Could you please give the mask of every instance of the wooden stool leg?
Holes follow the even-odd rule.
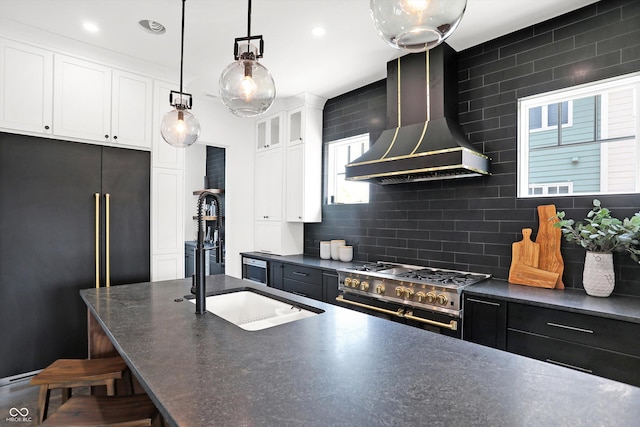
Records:
[[[72,389],[70,388],[62,388],[61,390],[62,396],[61,403],[64,403],[70,398],[72,393]]]
[[[134,386],[134,382],[131,370],[129,369],[126,371],[128,372],[128,376],[130,388],[130,394],[133,395],[135,394]]]
[[[115,396],[115,380],[113,379],[111,379],[106,381],[107,395],[110,396]]]
[[[38,400],[39,414],[39,424],[41,424],[46,417],[48,410],[50,394],[50,390],[47,385],[41,385],[40,388]]]

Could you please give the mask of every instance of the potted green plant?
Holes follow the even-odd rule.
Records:
[[[615,285],[615,279],[613,267],[613,252],[627,252],[635,261],[640,263],[640,211],[632,217],[621,220],[611,216],[610,210],[601,206],[601,202],[597,199],[593,199],[593,209],[588,212],[584,223],[565,218],[565,212],[556,212],[558,221],[553,225],[560,228],[566,240],[578,244],[586,249],[583,277],[583,285],[588,295],[606,297],[610,295]]]

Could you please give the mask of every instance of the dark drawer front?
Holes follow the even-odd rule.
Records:
[[[564,341],[508,329],[507,334],[507,351],[562,366],[571,368],[636,386],[640,386],[640,358]]]
[[[522,331],[534,333],[550,337],[624,353],[640,357],[640,348],[637,344],[637,337],[640,332],[640,325],[616,320],[581,314],[538,307],[515,303],[510,303],[508,307],[508,317],[507,326],[511,329],[517,329]]]
[[[310,283],[318,286],[322,286],[322,270],[289,264],[284,264],[284,277],[290,279],[302,282]]]
[[[283,279],[283,290],[314,299],[322,301],[323,295],[323,289],[321,284],[319,285],[304,282],[287,278]]]

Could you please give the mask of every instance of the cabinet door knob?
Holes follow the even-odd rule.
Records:
[[[118,140],[116,139],[119,137],[115,136],[113,138],[114,140]]]
[[[108,139],[110,137],[108,136],[110,135],[106,134],[104,135],[105,139]]]
[[[49,130],[50,128],[50,126],[49,125],[45,125],[44,128],[45,130]]]

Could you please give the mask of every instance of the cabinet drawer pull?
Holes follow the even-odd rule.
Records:
[[[293,271],[292,274],[305,277],[309,276],[309,274],[295,271]]]
[[[489,305],[496,306],[500,306],[501,304],[493,302],[480,300],[472,298],[467,298],[467,301],[475,302],[484,304]]]
[[[568,364],[550,359],[545,359],[545,361],[553,364],[561,366],[578,370],[584,372],[589,373],[593,373],[593,371],[589,369],[579,367],[574,365]]]
[[[551,322],[547,322],[547,325],[560,328],[567,329],[580,332],[589,333],[593,334],[595,332],[592,330],[590,330],[571,326],[559,324]]]

